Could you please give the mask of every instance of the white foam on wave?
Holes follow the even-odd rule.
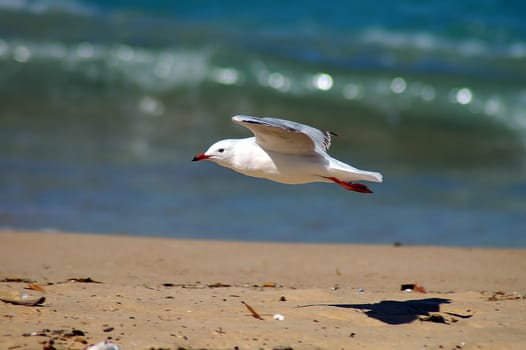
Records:
[[[78,73],[92,79],[99,79],[111,81],[118,79],[132,84],[144,89],[156,91],[167,90],[183,85],[195,85],[211,78],[218,69],[210,64],[210,51],[206,49],[171,49],[157,50],[130,46],[121,44],[115,45],[96,44],[85,42],[70,45],[59,42],[30,41],[14,40],[9,41],[0,39],[0,60],[11,60],[20,64],[27,64],[33,62],[52,61],[69,73]]]
[[[469,37],[463,37],[456,39],[448,38],[435,34],[424,31],[402,31],[390,30],[380,27],[370,27],[359,32],[355,35],[355,39],[362,45],[372,45],[381,47],[396,51],[404,51],[409,50],[413,53],[439,53],[447,55],[464,57],[468,58],[477,57],[492,57],[505,58],[514,60],[526,57],[526,42],[517,41],[500,43],[493,43],[481,38]]]
[[[215,84],[222,86],[254,86],[289,95],[309,97],[314,94],[350,103],[363,105],[389,115],[414,108],[432,109],[435,113],[442,108],[447,115],[449,110],[458,109],[459,113],[481,115],[524,133],[526,138],[526,116],[522,111],[526,110],[526,90],[515,92],[510,89],[488,92],[486,88],[481,89],[478,85],[451,86],[444,82],[396,74],[391,76],[384,74],[377,76],[328,72],[320,72],[313,66],[311,71],[308,66],[297,67],[275,62],[265,63],[255,60],[244,69],[242,65],[224,64],[212,48],[173,48],[155,49],[121,44],[113,45],[85,42],[70,44],[59,42],[8,40],[0,38],[0,61],[10,61],[17,65],[30,65],[45,61],[54,63],[55,74],[77,74],[89,80],[133,87],[144,92],[145,96],[154,96],[159,93],[190,87],[197,87],[202,84]],[[144,98],[138,106],[146,114],[155,116],[164,114],[164,107],[150,98]]]
[[[79,0],[0,0],[0,10],[5,10],[30,13],[35,14],[44,14],[52,12],[59,12],[71,14],[89,16],[87,15],[92,15],[96,12],[96,8],[92,4],[88,4]]]

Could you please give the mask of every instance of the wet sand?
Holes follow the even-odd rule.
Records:
[[[251,243],[215,241],[200,241],[84,234],[14,232],[0,231],[0,296],[28,293],[30,299],[44,297],[46,301],[33,307],[0,301],[0,349],[41,349],[52,340],[56,349],[84,349],[87,345],[108,339],[126,349],[285,349],[525,349],[526,342],[526,250],[437,247]],[[401,284],[418,284],[413,291],[401,291]],[[256,318],[246,305],[250,306],[262,319]],[[275,320],[275,314],[283,315],[284,320]]]

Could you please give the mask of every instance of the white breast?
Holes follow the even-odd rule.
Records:
[[[236,154],[232,163],[231,169],[248,176],[263,178],[282,183],[289,184],[299,184],[320,181],[320,176],[315,173],[319,172],[320,167],[324,167],[326,162],[324,158],[320,156],[301,156],[272,152],[268,152],[263,149],[253,140],[243,139],[244,142],[237,147]]]

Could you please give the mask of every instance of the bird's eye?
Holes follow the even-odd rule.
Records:
[[[218,149],[219,154],[220,153],[222,153],[226,150],[223,148],[222,148]]]

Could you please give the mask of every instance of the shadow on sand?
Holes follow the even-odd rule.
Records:
[[[440,311],[440,305],[450,303],[450,299],[434,298],[423,299],[402,301],[397,301],[387,300],[371,304],[320,304],[302,305],[298,307],[306,307],[323,306],[343,308],[363,310],[367,316],[378,320],[385,323],[394,325],[410,323],[416,320],[420,316],[429,316],[430,313]]]

